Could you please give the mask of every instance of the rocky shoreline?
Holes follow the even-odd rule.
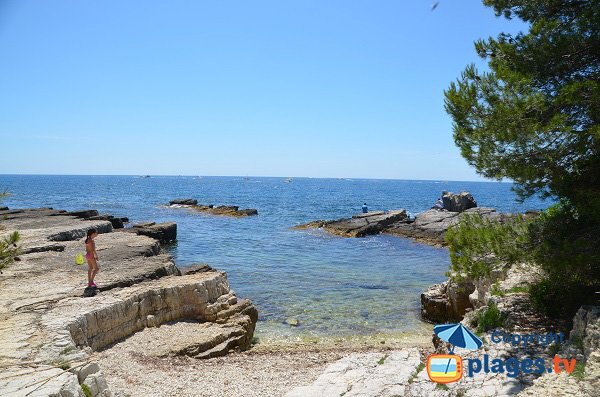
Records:
[[[148,224],[126,229],[115,229],[110,219],[99,219],[96,211],[72,213],[45,208],[37,209],[0,211],[4,234],[18,229],[22,237],[21,253],[16,264],[4,270],[0,277],[0,364],[2,371],[0,386],[1,394],[16,396],[84,396],[84,389],[95,397],[113,395],[102,370],[93,359],[94,352],[108,348],[116,342],[147,329],[166,331],[158,337],[163,346],[162,355],[186,355],[197,358],[214,357],[225,354],[232,350],[244,350],[250,346],[258,313],[250,301],[237,298],[229,286],[226,274],[204,267],[183,275],[169,255],[161,251],[160,242],[172,241],[176,233],[175,224]],[[91,227],[100,233],[96,241],[101,271],[97,278],[100,292],[94,297],[83,297],[87,267],[74,264],[75,255],[83,250],[82,238]],[[189,328],[186,339],[171,341],[166,330],[182,324]]]
[[[114,219],[125,220],[91,211],[69,212],[45,208],[22,210],[0,210],[4,234],[17,229],[22,235],[20,260],[0,274],[0,395],[23,396],[79,396],[178,395],[313,396],[497,396],[561,396],[565,394],[591,396],[600,385],[600,308],[584,306],[576,315],[570,337],[564,345],[539,348],[525,352],[526,356],[550,358],[556,353],[585,362],[585,380],[557,374],[509,379],[503,374],[485,374],[441,387],[430,381],[422,366],[429,354],[446,352],[446,347],[435,336],[432,343],[383,341],[374,345],[321,347],[317,344],[277,349],[252,342],[258,314],[252,302],[238,298],[229,286],[226,274],[200,264],[181,271],[160,246],[176,240],[176,223],[146,223],[127,228],[115,227]],[[513,291],[537,278],[534,269],[524,266],[496,275],[482,284],[466,280],[459,283],[453,280],[431,287],[421,295],[423,318],[436,323],[460,321],[475,330],[479,316],[491,300],[497,305],[512,332],[522,333],[566,329],[564,324],[557,324],[532,312],[527,294]],[[420,221],[409,219],[405,210],[369,213],[337,221],[320,221],[303,227],[321,227],[331,233],[356,238],[377,233],[407,234],[418,230],[427,235],[411,237],[437,245],[446,229],[464,214],[478,212],[490,217],[502,216],[491,209],[471,207],[458,212],[435,209],[423,212]],[[89,228],[98,229],[97,247],[100,258],[99,295],[89,298],[82,297],[87,267],[74,265],[74,256],[84,248],[81,240]],[[524,354],[508,344],[492,344],[487,339],[484,350],[491,358]],[[463,358],[474,357],[484,352],[458,351]],[[489,292],[493,282],[502,293],[496,296]],[[232,350],[240,353],[222,358]]]

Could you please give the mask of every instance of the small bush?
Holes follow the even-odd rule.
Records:
[[[585,363],[581,362],[577,362],[573,371],[570,375],[574,377],[579,380],[583,380],[585,376]]]
[[[501,314],[496,304],[492,302],[490,302],[485,310],[479,315],[478,320],[478,325],[477,332],[482,333],[503,326],[503,319]]]
[[[505,296],[505,292],[499,288],[499,283],[494,283],[491,287],[490,292],[492,296],[497,296],[501,297]]]
[[[504,292],[509,293],[529,293],[529,286],[525,285],[522,285],[518,286],[514,286],[506,291]]]
[[[71,367],[70,363],[66,361],[61,359],[62,360],[56,360],[50,363],[52,365],[65,371],[70,369]]]
[[[85,396],[88,397],[93,397],[92,393],[89,387],[85,384],[82,384],[80,385],[82,389]]]
[[[4,268],[10,265],[14,262],[14,258],[19,255],[20,251],[17,245],[20,239],[20,234],[15,231],[9,235],[0,239],[0,271]]]

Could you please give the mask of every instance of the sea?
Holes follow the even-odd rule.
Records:
[[[443,191],[470,191],[480,206],[493,207],[502,212],[522,212],[529,209],[543,209],[552,204],[535,197],[519,203],[510,183],[413,180],[336,179],[264,177],[153,176],[69,176],[47,175],[0,175],[0,191],[7,190],[11,195],[2,200],[2,204],[11,208],[45,207],[69,210],[96,209],[103,213],[130,218],[130,224],[146,221],[175,221],[178,225],[178,241],[166,248],[181,267],[204,262],[219,270],[226,271],[231,285],[238,296],[251,299],[259,311],[256,335],[263,340],[312,340],[320,338],[397,334],[419,332],[425,326],[420,317],[420,293],[429,286],[444,280],[450,263],[447,249],[431,247],[400,237],[381,235],[359,238],[344,238],[330,235],[320,230],[296,230],[291,227],[315,220],[344,218],[360,212],[363,203],[367,203],[369,210],[390,210],[403,208],[413,215],[430,208]],[[166,206],[169,201],[177,198],[195,198],[202,204],[231,205],[258,209],[258,216],[240,218],[218,217]]]

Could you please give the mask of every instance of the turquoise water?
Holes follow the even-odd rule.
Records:
[[[334,219],[358,213],[363,202],[367,202],[371,210],[404,208],[414,214],[429,208],[443,190],[472,192],[480,206],[491,206],[503,211],[516,211],[544,208],[547,204],[536,199],[521,204],[517,203],[510,184],[465,182],[295,178],[288,184],[281,178],[206,177],[72,176],[26,176],[0,175],[0,190],[8,189],[13,194],[2,203],[12,208],[45,206],[70,210],[91,208],[118,216],[128,216],[132,222],[172,220],[178,222],[178,242],[169,248],[180,266],[202,262],[227,272],[232,286],[239,296],[253,299],[261,317],[256,330],[261,337],[315,337],[407,332],[418,330],[422,325],[419,316],[419,293],[429,285],[442,281],[449,264],[447,250],[418,244],[406,239],[383,235],[357,239],[334,237],[317,230],[290,230],[292,226],[318,219]],[[259,216],[237,219],[209,216],[182,209],[167,208],[162,205],[172,198],[196,198],[202,203],[229,204],[259,209]],[[300,326],[292,327],[285,323],[290,318],[298,319]]]

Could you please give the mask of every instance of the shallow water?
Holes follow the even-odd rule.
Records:
[[[45,206],[70,210],[91,208],[118,216],[128,216],[132,222],[173,220],[178,223],[178,242],[169,248],[180,266],[202,262],[227,272],[232,286],[239,296],[253,299],[261,315],[256,334],[263,338],[311,339],[315,337],[410,333],[425,329],[419,318],[419,293],[429,285],[442,281],[449,264],[446,249],[429,247],[401,238],[384,235],[357,239],[334,237],[317,230],[290,230],[292,226],[318,219],[334,219],[358,213],[363,202],[367,202],[370,210],[405,208],[413,214],[428,209],[443,190],[472,192],[480,206],[488,206],[511,212],[544,208],[549,204],[533,199],[519,205],[508,183],[327,179],[295,178],[287,184],[284,178],[200,177],[76,176],[26,176],[0,175],[0,190],[7,189],[13,194],[2,203],[12,208]],[[169,199],[195,197],[200,203],[227,204],[259,209],[259,216],[238,219],[209,216],[182,209],[165,208]],[[290,318],[297,319],[301,325],[293,328],[285,323]]]

